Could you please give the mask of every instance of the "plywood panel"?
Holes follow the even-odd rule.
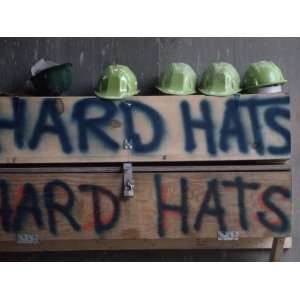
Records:
[[[138,96],[122,101],[106,101],[93,97],[35,98],[22,97],[13,99],[0,97],[0,144],[1,148],[0,163],[66,163],[144,161],[205,161],[260,160],[282,160],[290,157],[289,107],[289,97],[283,94],[277,95],[246,95],[227,98],[196,95],[190,96]],[[127,140],[129,147],[124,147]]]
[[[0,223],[0,242],[15,242],[17,233],[37,234],[39,241],[56,241],[77,240],[79,244],[87,240],[149,240],[190,239],[194,240],[210,238],[217,239],[217,231],[238,231],[240,238],[259,238],[290,235],[291,214],[290,175],[289,171],[244,171],[234,171],[230,172],[192,172],[170,173],[135,173],[135,197],[129,200],[123,198],[122,173],[72,173],[0,174]]]

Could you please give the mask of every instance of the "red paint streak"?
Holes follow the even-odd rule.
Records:
[[[19,204],[23,195],[24,189],[24,185],[21,185],[17,187],[16,192],[16,199],[18,200],[15,202]]]
[[[163,225],[166,231],[168,229],[169,225],[167,221],[166,222],[167,218],[165,217],[170,216],[172,216],[177,218],[181,218],[181,216],[180,212],[174,211],[164,210],[163,213],[163,220],[164,224]],[[169,190],[168,185],[164,184],[162,184],[161,189],[161,200],[163,204],[167,204],[169,197]]]
[[[223,189],[226,190],[230,190],[237,189],[235,187],[231,186],[223,186]]]
[[[271,222],[269,221],[270,224],[275,225],[279,225],[283,223],[278,219],[276,220],[275,220]]]
[[[259,222],[257,214],[257,212],[254,212],[253,215],[253,219],[258,222]]]
[[[281,220],[279,219],[274,220],[272,221],[268,219],[268,222],[273,225],[279,225],[281,224]],[[258,220],[257,212],[253,213],[253,219],[258,222],[260,223],[259,218]]]
[[[94,227],[94,221],[90,221],[92,222],[88,222],[82,225],[82,229],[86,231],[91,231]]]
[[[166,215],[171,215],[175,217],[181,217],[181,213],[177,211],[168,211],[164,210],[163,212],[164,216],[164,219]]]
[[[168,198],[169,198],[169,193],[168,186],[164,184],[163,183],[161,188],[162,192],[162,196],[161,200],[162,198],[162,203],[166,203]]]
[[[24,185],[21,185],[16,187],[15,198],[15,202],[14,200],[11,206],[12,206],[13,213],[16,214],[16,210],[17,208],[20,204],[23,197],[24,191]]]
[[[263,200],[263,199],[262,195],[263,197],[263,192],[259,194],[258,195],[258,206],[262,209],[268,209],[268,208],[265,204]]]
[[[82,225],[83,230],[90,231],[94,229],[95,225],[94,220],[90,221]],[[101,220],[103,224],[107,224],[112,220],[113,216],[113,212],[112,212],[108,214],[107,214],[103,216],[102,216]]]

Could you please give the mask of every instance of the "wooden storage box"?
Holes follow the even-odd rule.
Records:
[[[91,97],[36,98],[24,97],[0,98],[0,164],[0,251],[37,250],[139,249],[176,248],[226,248],[269,247],[272,237],[290,237],[292,211],[290,170],[287,161],[290,157],[289,98],[286,94],[270,95],[247,95],[224,98],[200,96],[139,96],[123,101],[110,102]],[[133,163],[132,171],[133,197],[124,197],[127,181],[122,163]]]

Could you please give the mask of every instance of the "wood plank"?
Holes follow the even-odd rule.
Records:
[[[271,255],[270,256],[270,261],[274,262],[278,262],[280,261],[284,250],[285,238],[283,237],[281,238],[275,238],[273,239]]]
[[[227,249],[231,250],[252,249],[271,249],[273,238],[246,238],[235,241],[219,241],[215,239],[163,239],[118,240],[105,240],[101,239],[85,240],[83,244],[77,240],[43,240],[36,244],[17,244],[12,241],[0,241],[0,252],[10,252],[57,251],[76,251],[101,250],[105,251],[118,250],[161,250],[166,249],[187,250],[214,250]],[[288,237],[285,240],[284,248],[287,249],[291,248],[292,244],[292,239]]]
[[[292,169],[288,160],[284,163],[280,164],[259,164],[239,165],[235,164],[229,165],[220,165],[216,164],[212,165],[192,165],[188,164],[184,165],[173,164],[163,165],[156,165],[152,162],[151,165],[139,165],[133,164],[132,168],[134,173],[141,172],[202,172],[235,171],[288,171]],[[0,173],[14,173],[12,174],[21,173],[66,173],[66,168],[66,167],[50,165],[46,167],[0,167]],[[115,173],[122,172],[122,164],[119,164],[119,166],[89,166],[78,166],[74,167],[68,166],[67,171],[69,173]]]
[[[289,97],[283,93],[274,95],[242,95],[230,98],[210,97],[200,95],[186,96],[137,96],[124,101],[106,101],[93,97],[70,97],[54,98],[26,97],[16,98],[0,97],[0,144],[1,148],[0,163],[6,164],[27,163],[64,163],[121,162],[130,161],[134,162],[215,161],[285,160],[290,156],[289,109]],[[133,149],[124,149],[125,139]]]
[[[122,198],[122,173],[72,173],[0,174],[1,213],[0,218],[0,242],[16,242],[16,234],[37,234],[39,241],[61,241],[74,240],[81,244],[93,240],[159,240],[217,238],[218,231],[238,231],[240,239],[289,236],[292,205],[290,194],[291,177],[288,171],[234,171],[230,172],[221,172],[139,173],[135,177],[135,197],[127,201]],[[92,193],[92,186],[97,192]]]

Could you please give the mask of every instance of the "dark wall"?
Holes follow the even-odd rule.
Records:
[[[159,75],[166,65],[172,62],[188,62],[200,76],[204,69],[210,62],[219,61],[225,61],[231,63],[243,74],[248,64],[263,59],[271,60],[280,66],[288,79],[288,90],[292,99],[293,169],[293,194],[294,208],[293,231],[293,248],[285,253],[284,260],[300,260],[300,204],[295,195],[300,195],[300,171],[300,154],[300,142],[294,132],[300,120],[300,105],[298,99],[300,88],[299,78],[300,72],[300,38],[295,38],[0,38],[0,91],[13,94],[33,94],[26,82],[30,77],[30,68],[38,59],[43,58],[59,62],[73,62],[73,85],[67,95],[91,95],[97,82],[105,67],[112,63],[124,64],[129,66],[137,75],[141,91],[143,95],[157,94],[155,87]],[[159,260],[163,261],[172,260],[268,260],[268,251],[145,251],[139,252],[92,252],[86,253],[50,254],[1,254],[0,259],[47,260],[73,260]]]
[[[67,95],[91,95],[100,76],[109,63],[116,63],[128,65],[137,75],[142,95],[157,94],[155,87],[159,75],[168,63],[181,61],[189,63],[200,76],[204,69],[210,62],[219,61],[231,62],[242,74],[249,63],[263,59],[269,59],[280,65],[290,81],[289,86],[293,89],[297,89],[297,84],[294,79],[300,68],[300,63],[294,59],[300,49],[300,40],[293,38],[7,38],[1,38],[0,43],[0,91],[14,93],[33,93],[26,87],[26,82],[30,77],[30,68],[38,59],[43,58],[59,62],[73,62],[73,85]]]

